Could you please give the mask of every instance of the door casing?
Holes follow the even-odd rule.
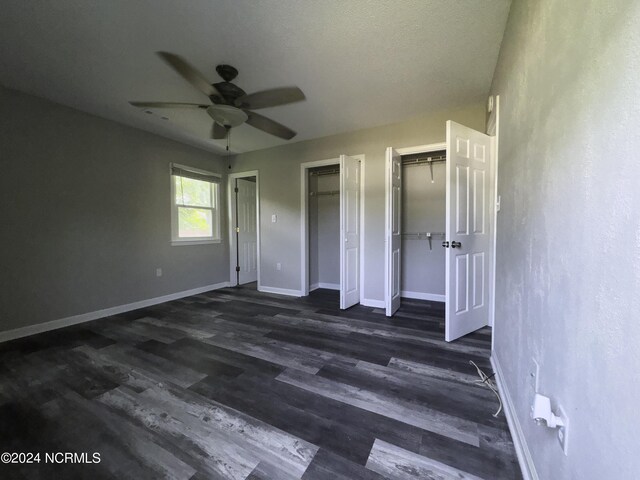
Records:
[[[385,230],[385,299],[384,298],[385,309],[388,316],[392,309],[391,304],[392,300],[388,286],[389,280],[388,275],[392,266],[390,265],[391,259],[388,254],[389,250],[388,242],[390,238],[390,232]],[[394,148],[395,152],[401,156],[416,154],[427,153],[446,149],[446,142],[432,144],[420,145],[414,147]],[[387,210],[391,193],[390,189],[391,185],[390,178],[388,178],[389,172],[386,172],[385,191],[385,207]],[[388,222],[385,222],[385,229],[388,230]],[[392,212],[386,212],[387,216]]]
[[[493,179],[492,186],[493,190],[491,196],[493,203],[493,215],[491,216],[492,242],[492,259],[490,284],[491,286],[491,292],[489,300],[490,304],[490,309],[489,324],[492,328],[492,353],[494,349],[495,329],[495,312],[496,270],[497,246],[497,223],[499,207],[498,180],[499,156],[500,113],[500,96],[495,94],[493,105],[493,111],[488,115],[493,116],[492,122],[488,122],[491,128],[487,130],[487,134],[494,137]]]

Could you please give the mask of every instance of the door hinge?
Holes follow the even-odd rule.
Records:
[[[235,187],[234,190],[235,193],[238,193],[239,191],[238,187]]]
[[[236,272],[240,272],[240,267],[238,266],[236,266]]]
[[[236,233],[240,233],[240,228],[238,227],[235,228]]]

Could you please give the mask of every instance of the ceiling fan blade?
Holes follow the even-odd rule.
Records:
[[[212,128],[211,131],[211,138],[214,139],[222,139],[226,138],[227,134],[227,129],[216,122],[213,122]]]
[[[296,135],[296,132],[281,124],[273,120],[249,110],[245,110],[248,116],[246,123],[254,127],[272,135],[288,140],[292,138]]]
[[[206,109],[209,105],[190,103],[164,102],[153,102],[133,101],[128,102],[133,106],[141,108],[197,108]]]
[[[238,107],[242,108],[259,109],[287,104],[305,100],[305,94],[297,87],[283,87],[260,91],[255,93],[244,95],[236,99],[235,103]]]
[[[209,83],[204,75],[192,66],[180,56],[167,52],[160,51],[156,53],[170,65],[173,69],[193,86],[200,91],[209,97],[215,96],[222,97],[215,87],[214,87]]]

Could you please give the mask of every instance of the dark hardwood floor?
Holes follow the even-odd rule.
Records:
[[[443,304],[406,300],[395,318],[386,318],[381,310],[359,306],[340,312],[337,292],[318,290],[302,299],[259,293],[250,288],[219,290],[11,342],[0,345],[0,452],[40,452],[40,464],[0,464],[0,478],[50,479],[55,478],[126,479],[384,479],[521,479],[513,446],[503,413],[496,419],[497,399],[486,387],[478,385],[476,372],[470,360],[489,373],[490,330],[484,329],[448,345],[443,339]],[[46,463],[45,454],[58,452],[85,453],[90,461],[99,452],[100,463]]]

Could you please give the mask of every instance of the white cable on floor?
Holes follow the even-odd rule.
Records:
[[[492,384],[489,377],[472,361],[468,362],[473,365],[476,369],[481,380],[474,381],[475,383],[484,384],[495,394],[499,402],[499,407],[495,414],[493,414],[494,418],[498,416],[503,408],[501,399],[496,389]]]

